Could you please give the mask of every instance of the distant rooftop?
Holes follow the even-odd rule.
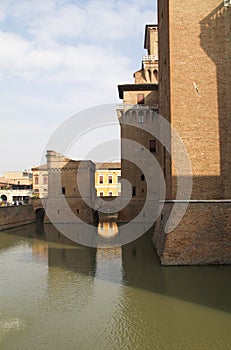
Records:
[[[101,170],[99,169],[105,170],[109,170],[113,169],[116,170],[120,170],[121,168],[121,163],[119,162],[103,162],[101,163],[96,163],[96,170]]]

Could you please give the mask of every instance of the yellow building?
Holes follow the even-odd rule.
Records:
[[[120,184],[121,176],[121,163],[117,162],[107,162],[103,163],[97,163],[96,165],[95,180],[95,187],[97,192],[97,196],[120,196],[121,194],[121,182]]]

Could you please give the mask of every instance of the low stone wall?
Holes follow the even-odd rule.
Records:
[[[211,264],[231,264],[231,201],[197,201],[189,203],[187,210],[179,225],[169,233],[165,233],[165,229],[168,218],[174,203],[165,203],[161,214],[155,225],[153,238],[153,242],[162,265],[188,265]]]
[[[36,221],[34,210],[32,205],[19,205],[21,206],[0,207],[0,230],[3,230],[12,228],[32,223]]]

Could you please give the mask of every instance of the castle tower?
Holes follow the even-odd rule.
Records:
[[[146,130],[151,130],[155,116],[156,116],[158,107],[158,29],[157,25],[146,25],[145,30],[144,48],[147,50],[147,55],[143,56],[142,61],[142,68],[138,71],[134,73],[134,84],[118,85],[119,97],[123,100],[123,104],[118,110],[118,114],[121,130],[121,175],[122,179],[128,180],[131,185],[131,193],[132,199],[125,209],[120,212],[118,217],[118,221],[130,221],[136,217],[140,212],[145,202],[147,194],[147,186],[146,177],[142,169],[146,168],[148,161],[145,155],[145,150],[149,150],[152,155],[160,161],[161,155],[161,146],[155,137]],[[126,158],[129,146],[122,140],[128,140],[135,141],[137,144],[131,147],[129,157],[134,157],[140,165],[140,167],[127,159]],[[125,187],[122,182],[122,196],[126,197],[127,195]],[[147,213],[143,213],[143,218],[147,217]]]
[[[205,1],[194,0],[184,4],[179,0],[158,0],[159,57],[159,113],[170,122],[172,127],[177,131],[187,149],[192,165],[192,171],[177,173],[170,155],[166,154],[164,166],[166,170],[167,200],[163,212],[155,227],[154,242],[161,260],[163,264],[231,263],[231,172],[231,42],[230,38],[231,20],[231,12],[230,1],[212,0]],[[186,213],[178,226],[171,230],[174,219],[168,220],[172,206],[180,208],[181,203],[174,202],[177,191],[177,181],[179,177],[187,179],[192,176],[192,189],[191,198]],[[172,151],[176,147],[170,134]],[[180,152],[176,152],[176,157],[181,158]]]
[[[205,1],[195,0],[183,5],[181,0],[164,0],[158,2],[159,40],[159,68],[160,72],[159,87],[159,113],[165,117],[177,131],[185,144],[191,160],[193,177],[193,186],[192,199],[220,199],[231,198],[230,173],[231,151],[231,124],[230,120],[231,108],[231,42],[230,38],[231,20],[231,8],[225,6],[222,0],[213,0]],[[167,159],[166,165],[171,175],[169,179],[169,198],[174,198],[176,191],[176,175],[173,163]]]
[[[145,84],[150,83],[157,84],[158,82],[159,75],[158,68],[158,26],[156,25],[146,25],[145,28],[145,32],[144,47],[147,51],[147,55],[143,55],[142,60],[142,69],[134,73],[135,83],[136,84],[140,84],[144,83]]]

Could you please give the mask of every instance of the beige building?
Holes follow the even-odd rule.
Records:
[[[32,179],[32,172],[30,171],[26,171],[26,170],[24,171],[13,171],[5,172],[3,173],[3,177],[10,180],[19,185],[21,184],[26,185],[32,185],[33,180]]]
[[[22,172],[20,171],[12,171],[10,172],[4,172],[3,174],[4,176],[0,178],[0,201],[1,205],[27,204],[32,196],[32,173],[27,171]]]
[[[107,162],[103,163],[96,163],[95,182],[95,189],[96,187],[97,196],[103,197],[106,196],[120,196],[121,194],[121,163],[117,162]]]
[[[33,194],[35,197],[42,198],[46,198],[48,195],[48,175],[47,164],[35,167],[32,168],[33,180]]]

